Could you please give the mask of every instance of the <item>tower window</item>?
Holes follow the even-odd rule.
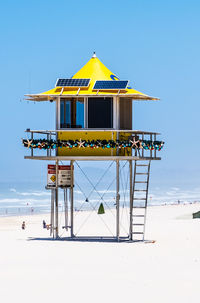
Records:
[[[71,99],[61,99],[60,106],[60,128],[84,128],[84,102],[83,100]]]

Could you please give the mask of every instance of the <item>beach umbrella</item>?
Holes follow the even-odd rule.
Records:
[[[98,214],[104,214],[105,212],[104,208],[103,203],[101,203],[98,210]]]

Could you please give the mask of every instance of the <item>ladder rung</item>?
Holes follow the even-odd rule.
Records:
[[[136,164],[136,166],[144,166],[142,167],[146,166],[147,167],[149,165],[143,164]]]
[[[135,189],[134,190],[134,191],[141,192],[147,192],[147,190]]]
[[[133,198],[133,200],[146,200],[146,198]]]
[[[134,217],[146,217],[143,215],[131,215]]]
[[[147,181],[135,181],[135,183],[147,183]]]
[[[147,207],[134,206],[132,207],[134,208],[141,209],[145,209]]]
[[[135,224],[137,223],[133,223],[132,225],[137,226],[144,226],[144,224],[139,223]]]
[[[132,234],[145,234],[142,232],[132,232]]]
[[[137,172],[134,174],[141,175],[148,175],[148,173],[137,173]]]

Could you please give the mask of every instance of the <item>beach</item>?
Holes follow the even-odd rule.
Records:
[[[42,219],[49,223],[49,214],[43,215],[32,215],[21,217],[0,217],[0,237],[1,241],[0,278],[1,298],[2,302],[55,302],[59,300],[74,302],[120,302],[130,300],[140,302],[197,302],[199,295],[200,245],[199,231],[200,227],[200,219],[192,219],[191,213],[200,210],[200,204],[157,206],[148,208],[148,212],[145,239],[155,242],[135,243],[122,242],[118,243],[106,242],[91,242],[52,240],[47,230],[42,228]],[[97,220],[92,218],[84,229],[95,233],[98,226]],[[21,226],[22,221],[26,221],[26,229],[22,231]],[[106,219],[112,219],[110,212]],[[77,225],[79,219],[77,215]],[[96,217],[95,212],[92,216]]]

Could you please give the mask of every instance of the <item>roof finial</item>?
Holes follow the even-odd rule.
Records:
[[[93,54],[92,58],[96,58],[97,56],[96,57],[96,52],[93,52]]]

